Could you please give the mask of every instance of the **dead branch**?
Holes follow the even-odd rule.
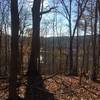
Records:
[[[44,81],[49,79],[52,78],[58,74],[59,73],[56,73],[42,80]]]
[[[97,96],[100,96],[100,94],[98,94],[94,92],[83,86],[82,87],[82,88],[91,93]]]
[[[46,14],[50,12],[52,12],[50,11],[54,9],[58,7],[52,7],[48,9],[48,10],[40,12],[40,15]]]

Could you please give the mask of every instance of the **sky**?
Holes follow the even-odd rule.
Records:
[[[59,15],[55,16],[57,15],[52,12],[48,13],[42,16],[41,25],[41,36],[45,36],[43,37],[47,36],[48,37],[60,35],[59,36],[61,35],[59,32],[62,31],[62,35],[69,35],[68,34],[68,33],[66,29],[67,27],[65,21],[66,23],[66,19],[63,17],[61,16],[63,15]],[[54,6],[52,1],[54,0],[44,0],[44,11],[46,9],[47,10],[49,8]],[[53,32],[53,23],[54,17],[56,17],[55,20],[56,20],[55,25],[56,23],[57,21],[57,29],[55,26],[55,32]],[[31,13],[32,1],[33,0],[26,0],[29,2],[28,6],[29,4],[29,9]],[[45,22],[47,25],[48,26],[45,26]],[[45,32],[48,31],[47,33]],[[52,11],[54,11],[53,9]]]
[[[41,25],[41,36],[46,36],[48,37],[55,36],[59,35],[58,36],[62,35],[63,36],[69,36],[69,30],[68,25],[67,27],[68,21],[65,19],[67,18],[65,18],[60,14],[54,13],[55,10],[53,10],[49,13],[45,14],[42,16]],[[24,7],[25,9],[25,11],[28,12],[28,19],[27,23],[31,24],[29,27],[30,28],[32,27],[32,15],[31,10],[33,2],[33,0],[19,0],[19,9],[20,9],[23,3],[23,2],[27,1],[27,5],[26,3]],[[60,1],[58,0],[44,0],[44,10],[50,9],[49,8],[54,6],[54,3],[52,2],[56,1]],[[57,9],[61,11],[62,11],[62,9],[61,4],[59,8],[57,5]],[[9,33],[11,33],[10,30]],[[73,16],[75,16],[74,14]]]
[[[48,0],[44,0],[44,7],[48,6],[49,2]],[[32,7],[33,0],[27,0],[28,3],[29,1],[29,5]]]

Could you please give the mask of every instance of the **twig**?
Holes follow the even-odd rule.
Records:
[[[52,78],[58,74],[59,73],[56,73],[42,80],[44,81],[49,79]]]

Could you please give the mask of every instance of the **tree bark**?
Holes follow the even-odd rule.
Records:
[[[97,31],[97,0],[96,2],[95,13],[95,17],[94,30],[93,43],[93,64],[92,73],[92,77],[91,77],[93,81],[96,81],[97,76],[96,71],[97,64],[96,51],[96,45]]]
[[[38,60],[40,56],[39,53],[40,55],[39,51],[40,53],[40,8],[41,0],[34,0],[33,5],[32,11],[33,25],[32,41],[31,45],[32,49],[31,47],[31,53],[29,61],[28,71],[27,75],[28,73],[28,84],[26,96],[26,100],[37,100],[36,96],[39,95],[37,94],[38,90],[37,88],[43,88],[42,78],[40,74],[40,72],[39,74],[37,67],[38,69]]]
[[[18,39],[19,25],[19,21],[18,6],[18,0],[11,0],[11,62],[10,69],[9,84],[9,96],[10,100],[16,100],[17,95],[16,90],[16,84],[17,76],[18,62],[18,54],[19,56],[18,52],[19,54],[18,45]]]
[[[86,37],[87,27],[87,23],[85,19],[85,21],[84,33],[83,46],[83,55],[82,64],[80,70],[80,78],[79,83],[81,86],[82,78],[84,76],[85,72],[85,57],[86,53],[85,46]]]
[[[2,24],[0,27],[0,76],[2,73],[1,69],[2,71],[1,65],[2,67],[1,62],[1,56],[2,44]]]

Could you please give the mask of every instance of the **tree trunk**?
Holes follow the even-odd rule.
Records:
[[[97,30],[97,2],[96,2],[95,15],[95,21],[94,26],[94,30],[93,43],[93,64],[92,73],[92,77],[91,77],[93,81],[95,81],[97,77],[96,70],[97,64],[96,51],[96,44]]]
[[[1,56],[2,44],[2,26],[1,24],[0,31],[0,76],[2,73],[1,69],[2,70],[1,66],[2,68],[1,61]]]
[[[73,39],[71,35],[70,37],[70,54],[69,52],[70,56],[70,62],[69,71],[69,75],[73,75]]]
[[[79,83],[81,86],[82,78],[84,76],[85,72],[85,54],[86,56],[85,52],[86,54],[85,45],[86,37],[87,27],[87,23],[85,19],[85,21],[84,34],[83,47],[83,57],[82,61],[83,59],[82,64],[80,70],[80,78]]]
[[[21,68],[20,74],[24,75],[22,74],[24,74],[23,71],[24,73],[23,64],[23,44],[24,46],[23,41],[23,37],[24,39],[23,35],[24,32],[23,31],[19,34],[23,34],[21,36],[21,40],[20,49],[20,68],[21,66],[20,70]]]
[[[53,72],[54,74],[55,70],[55,66],[54,57],[55,48],[54,47],[55,42],[54,44],[54,38],[55,28],[55,24],[54,26],[55,22],[55,17],[53,20],[53,35],[52,48],[52,65],[51,74]]]
[[[7,38],[8,40],[7,35],[7,25],[5,23],[5,70],[4,75],[8,75],[7,74],[8,69],[7,71],[8,67],[8,62],[7,58],[8,54],[7,49],[8,51],[7,44]]]
[[[28,84],[26,96],[26,100],[37,100],[36,96],[39,94],[37,94],[38,92],[38,88],[43,88],[42,78],[39,72],[38,71],[37,66],[38,68],[38,63],[40,48],[40,8],[41,0],[35,0],[33,4],[32,12],[33,22],[33,29],[32,40],[31,47],[32,45],[30,59],[29,59],[28,74]]]
[[[70,9],[69,22],[69,26],[70,38],[70,44],[69,53],[70,57],[69,62],[70,60],[69,71],[69,75],[73,75],[74,74],[73,71],[73,42],[72,29],[72,24],[71,20],[72,16],[71,18],[72,7],[71,9],[72,5],[72,0],[70,0]]]
[[[78,59],[79,53],[78,55],[79,51],[79,32],[78,34],[79,30],[77,26],[77,38],[76,51],[76,65],[75,70],[75,74],[78,75]]]
[[[16,85],[17,75],[18,61],[18,54],[19,56],[18,52],[19,54],[18,45],[18,36],[19,26],[19,22],[18,7],[18,0],[11,0],[11,62],[10,69],[9,84],[9,96],[10,100],[16,100],[17,95],[16,90]]]

